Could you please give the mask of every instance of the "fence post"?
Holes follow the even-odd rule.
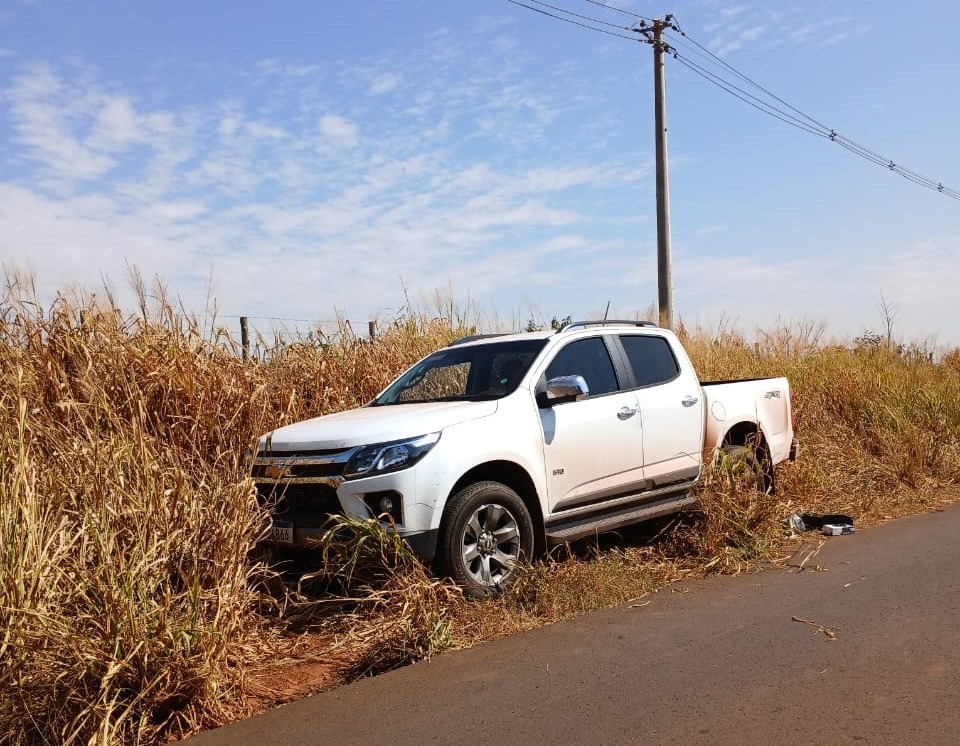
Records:
[[[370,320],[368,323],[368,332],[370,341],[374,341],[376,339],[377,331],[377,325],[376,320]]]
[[[246,361],[249,359],[249,342],[248,319],[246,316],[240,316],[240,322],[241,336],[242,354],[243,360]]]

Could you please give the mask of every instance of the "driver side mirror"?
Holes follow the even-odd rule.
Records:
[[[538,405],[542,407],[551,407],[555,405],[572,401],[579,401],[588,397],[589,389],[585,380],[581,375],[558,376],[547,381],[545,389],[537,394]]]

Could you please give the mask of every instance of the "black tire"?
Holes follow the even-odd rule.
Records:
[[[483,481],[466,486],[454,495],[446,507],[440,529],[437,560],[438,568],[462,587],[466,596],[480,598],[496,595],[513,580],[515,563],[528,560],[532,555],[534,543],[534,526],[528,509],[517,493],[505,485],[492,481]]]
[[[758,491],[771,495],[775,494],[776,489],[773,464],[765,447],[761,446],[757,448],[744,445],[724,445],[722,451],[735,467],[741,461],[747,469],[756,476],[756,487]]]

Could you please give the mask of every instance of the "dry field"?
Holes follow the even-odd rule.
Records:
[[[367,344],[349,334],[265,347],[259,358],[245,363],[229,333],[179,318],[164,300],[151,301],[129,316],[108,301],[82,306],[64,300],[41,308],[25,285],[9,280],[0,307],[0,740],[10,744],[157,743],[252,713],[277,701],[434,654],[640,597],[675,579],[708,573],[750,571],[787,557],[796,546],[780,522],[797,511],[848,512],[862,525],[941,506],[944,487],[960,483],[960,352],[932,362],[923,350],[875,344],[826,345],[815,328],[800,325],[771,330],[749,345],[736,331],[680,330],[702,379],[787,374],[795,388],[802,459],[782,470],[776,498],[755,494],[724,464],[710,472],[701,489],[702,513],[575,547],[526,568],[513,588],[498,599],[466,604],[456,589],[429,576],[396,539],[366,525],[328,546],[306,575],[282,578],[256,560],[255,543],[264,526],[241,457],[256,435],[279,424],[363,404],[406,365],[469,330],[470,321],[416,312],[381,327],[379,339]]]

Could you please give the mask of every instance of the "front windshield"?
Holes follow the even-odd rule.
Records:
[[[495,399],[505,396],[514,390],[546,343],[546,339],[526,339],[445,348],[423,359],[390,385],[372,404],[379,405],[458,400],[478,400]]]

